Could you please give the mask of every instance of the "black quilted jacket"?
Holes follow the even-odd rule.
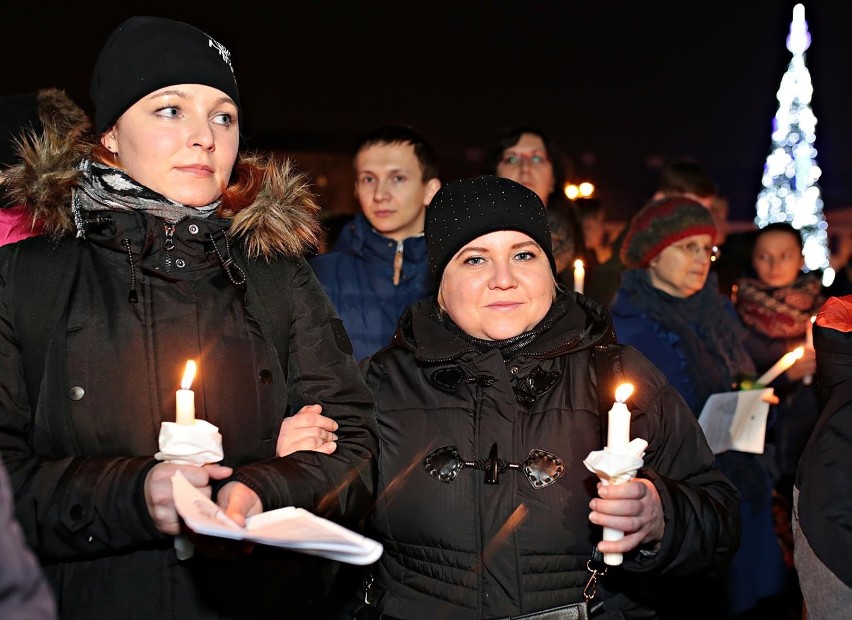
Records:
[[[588,521],[589,502],[595,494],[596,478],[582,463],[588,453],[601,447],[593,345],[606,342],[612,329],[607,309],[572,293],[558,322],[507,361],[495,349],[482,353],[436,320],[434,299],[414,304],[402,318],[392,347],[375,354],[366,370],[367,382],[377,400],[380,443],[378,502],[372,524],[386,548],[375,573],[380,608],[394,618],[460,620],[507,617],[581,600],[588,574],[585,567],[602,532]],[[655,618],[649,587],[658,575],[684,575],[729,559],[739,543],[738,494],[725,477],[713,469],[713,456],[691,411],[658,370],[633,348],[624,346],[613,374],[631,381],[637,387],[628,404],[632,414],[631,435],[649,441],[641,475],[653,481],[661,497],[666,519],[665,537],[657,553],[633,552],[599,584],[598,597],[606,603],[598,618]],[[555,457],[564,465],[564,473],[549,485]],[[540,472],[538,476],[525,474],[524,466]]]

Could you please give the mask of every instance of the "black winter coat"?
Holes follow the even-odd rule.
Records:
[[[91,213],[84,239],[71,239],[80,262],[67,298],[56,312],[58,320],[47,350],[37,403],[28,399],[22,356],[28,345],[17,333],[18,311],[53,299],[38,280],[22,282],[14,276],[36,246],[53,242],[37,237],[0,249],[0,451],[14,485],[17,515],[54,588],[63,618],[267,618],[323,616],[321,578],[330,563],[258,545],[250,556],[219,560],[199,552],[189,561],[177,562],[172,539],[157,532],[149,515],[142,490],[147,472],[155,465],[160,423],[175,419],[175,395],[186,359],[197,359],[200,373],[194,382],[196,416],[218,426],[223,438],[224,464],[235,468],[234,477],[260,494],[265,511],[293,504],[352,526],[365,516],[374,492],[376,440],[373,403],[330,302],[305,261],[278,254],[272,257],[280,276],[280,289],[255,293],[282,297],[292,308],[290,325],[283,327],[288,352],[284,366],[257,304],[247,304],[245,293],[231,282],[205,236],[218,235],[232,224],[224,219],[183,218],[169,234],[162,220],[142,212]],[[311,402],[323,404],[323,413],[339,422],[337,451],[331,456],[307,451],[276,459],[276,438],[282,420]],[[138,303],[127,303],[131,286],[138,292]]]
[[[596,302],[570,292],[561,304],[565,309],[559,320],[520,352],[504,360],[497,348],[482,352],[438,321],[434,298],[414,305],[402,318],[393,346],[374,355],[367,370],[367,381],[377,401],[380,442],[378,503],[372,523],[386,548],[375,573],[380,609],[395,618],[462,620],[506,617],[582,600],[582,589],[589,576],[586,567],[602,531],[588,521],[589,501],[596,496],[597,479],[582,463],[591,451],[602,449],[592,347],[610,339],[611,325],[608,312]],[[660,549],[632,552],[599,583],[598,597],[606,602],[600,618],[655,618],[651,581],[661,576],[684,575],[729,559],[739,543],[738,492],[713,466],[713,456],[690,409],[657,369],[632,347],[624,347],[613,376],[631,381],[637,389],[627,403],[632,414],[631,435],[649,441],[640,476],[652,480],[662,500],[667,525]],[[564,461],[565,473],[549,486],[535,487],[519,469],[507,467],[495,484],[486,484],[486,472],[465,465],[450,482],[430,474],[425,462],[438,447],[453,446],[463,460],[486,465],[495,444],[498,458],[509,464],[525,464],[534,449],[550,452]],[[432,454],[432,468],[441,466],[441,459]]]

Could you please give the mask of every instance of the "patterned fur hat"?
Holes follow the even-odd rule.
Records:
[[[698,202],[684,197],[670,197],[648,203],[632,218],[621,248],[621,260],[627,268],[647,267],[652,259],[670,245],[684,238],[696,235],[706,234],[715,239],[717,232],[710,212]]]

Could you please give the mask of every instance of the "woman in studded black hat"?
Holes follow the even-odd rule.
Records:
[[[229,50],[218,41],[189,24],[156,17],[133,17],[119,26],[106,41],[95,66],[90,91],[95,108],[94,138],[69,140],[65,135],[29,143],[22,153],[23,163],[6,173],[17,203],[26,205],[43,224],[46,235],[2,248],[0,267],[0,452],[13,482],[19,519],[54,588],[62,618],[322,618],[327,600],[321,578],[329,564],[269,548],[214,548],[210,540],[198,539],[194,557],[176,556],[174,540],[181,531],[170,479],[179,472],[238,522],[266,510],[295,505],[351,525],[363,517],[372,499],[376,446],[372,399],[357,368],[346,333],[307,263],[299,257],[317,240],[316,207],[303,178],[289,166],[239,150],[242,108]],[[187,359],[197,360],[198,374],[192,383],[196,417],[219,428],[224,456],[220,463],[196,466],[155,459],[161,423],[175,421],[176,394]],[[299,430],[301,444],[320,450],[276,459],[276,435],[283,420],[319,419],[318,426]]]
[[[380,446],[378,501],[371,522],[386,551],[372,570],[373,584],[367,595],[387,618],[468,620],[514,617],[581,602],[595,547],[604,553],[622,553],[625,561],[598,581],[593,618],[656,618],[651,585],[662,575],[682,574],[725,562],[738,543],[737,494],[723,475],[713,470],[713,457],[691,411],[663,376],[635,348],[610,345],[614,340],[608,311],[596,301],[557,288],[545,207],[533,191],[509,179],[486,176],[447,183],[428,206],[425,233],[438,295],[410,306],[400,321],[392,346],[372,355],[366,370],[367,383],[377,399]],[[643,468],[630,483],[596,489],[597,477],[582,464],[590,452],[602,449],[601,416],[614,402],[613,388],[624,379],[636,385],[630,400],[631,436],[649,441]],[[627,530],[621,542],[600,542],[602,525]],[[566,610],[535,618],[574,618]],[[603,402],[599,400],[598,383],[605,385]]]

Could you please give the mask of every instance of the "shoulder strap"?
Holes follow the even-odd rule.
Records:
[[[29,404],[33,412],[36,408],[45,365],[46,352],[60,316],[67,303],[79,264],[81,243],[73,238],[65,238],[56,244],[41,238],[26,239],[16,245],[9,283],[9,298],[13,311],[16,334],[19,339]],[[26,249],[25,258],[21,254],[22,249]]]
[[[606,445],[608,428],[608,410],[614,400],[616,368],[621,369],[621,345],[595,345],[592,350],[597,380],[597,386],[599,417],[600,439],[602,447]]]
[[[246,302],[255,308],[255,313],[263,328],[267,330],[276,350],[282,371],[287,375],[289,354],[289,333],[292,316],[292,295],[288,292],[293,280],[288,258],[281,256],[269,259],[263,258],[247,259],[238,243],[231,251],[234,259],[245,271],[247,281]]]

